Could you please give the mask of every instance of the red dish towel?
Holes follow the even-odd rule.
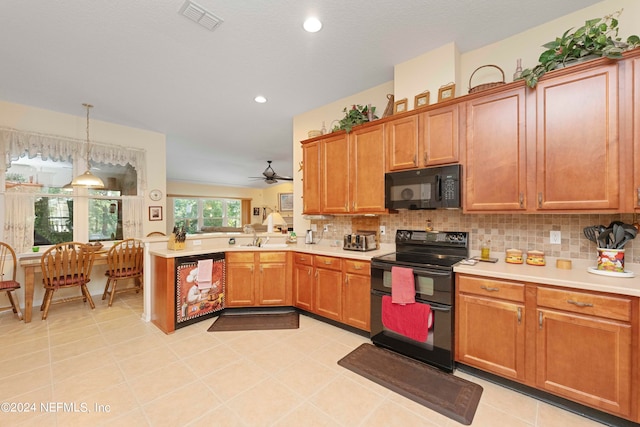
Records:
[[[391,288],[392,302],[396,304],[408,304],[415,303],[415,286],[413,269],[393,266],[391,271],[392,277]]]
[[[394,304],[391,297],[385,295],[382,298],[382,322],[385,327],[399,334],[420,342],[426,342],[428,335],[431,307],[427,304],[422,303],[405,305]]]

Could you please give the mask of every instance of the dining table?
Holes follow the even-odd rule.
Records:
[[[34,293],[35,289],[35,275],[42,272],[41,263],[42,253],[35,253],[31,254],[19,255],[19,264],[24,270],[24,296],[25,303],[23,316],[25,323],[30,323],[32,317]],[[107,250],[94,251],[94,265],[103,265],[107,264]]]

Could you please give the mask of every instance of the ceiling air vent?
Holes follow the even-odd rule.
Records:
[[[223,23],[223,20],[205,9],[193,1],[187,0],[181,8],[179,13],[191,20],[197,23],[203,27],[211,31],[215,30],[219,25]]]

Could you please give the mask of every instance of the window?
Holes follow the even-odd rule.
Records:
[[[34,245],[47,245],[70,241],[103,241],[123,239],[122,194],[135,195],[137,191],[137,179],[136,170],[129,163],[125,166],[94,162],[91,163],[92,172],[104,179],[106,190],[74,190],[67,185],[72,179],[72,163],[63,161],[43,160],[39,155],[31,159],[24,157],[13,161],[5,176],[6,188],[13,191],[36,192],[34,207]],[[81,229],[74,233],[74,224],[77,220],[82,223]],[[78,211],[74,222],[74,208]],[[80,193],[85,197],[77,197]]]
[[[242,200],[230,199],[183,198],[175,198],[173,207],[175,224],[178,227],[184,227],[188,233],[195,233],[199,231],[204,227],[241,227],[242,221]]]

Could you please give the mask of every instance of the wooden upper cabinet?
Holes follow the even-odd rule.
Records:
[[[633,142],[633,163],[634,179],[632,191],[632,206],[634,206],[636,211],[640,211],[640,58],[634,58],[627,63],[627,67],[632,74],[633,89],[632,93],[626,95],[631,97],[631,102],[627,103],[632,112],[631,120],[633,125],[633,132],[631,137]]]
[[[406,117],[390,121],[386,125],[387,166],[387,171],[394,171],[417,168],[419,164],[418,159],[419,154],[418,141],[418,115],[412,115]]]
[[[321,187],[320,191],[321,199],[320,211],[327,214],[344,213],[349,212],[349,181],[350,177],[349,170],[350,161],[349,152],[349,143],[348,134],[340,132],[338,135],[329,137],[321,141]]]
[[[539,81],[535,91],[536,113],[536,167],[535,205],[537,210],[598,210],[619,208],[619,178],[618,109],[618,64],[614,63]]]
[[[425,167],[459,162],[459,118],[460,104],[454,104],[445,107],[432,110],[419,115],[419,159],[418,166]]]
[[[320,140],[302,144],[303,158],[303,214],[320,214],[320,186],[321,182],[320,173]]]
[[[464,175],[465,179],[465,200],[464,207],[465,211],[511,211],[526,210],[526,136],[525,87],[515,89],[476,98],[466,103],[466,150]]]
[[[350,155],[351,162],[350,169],[350,189],[351,203],[349,211],[355,213],[379,213],[385,211],[385,186],[384,175],[385,171],[384,140],[384,124],[376,125],[353,130],[349,135]]]

